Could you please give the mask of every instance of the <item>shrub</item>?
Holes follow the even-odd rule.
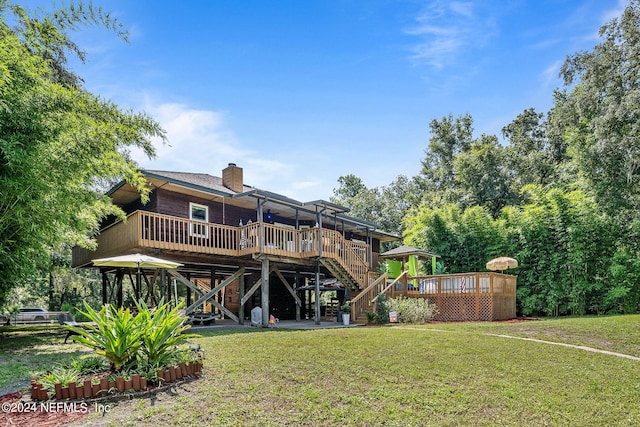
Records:
[[[386,295],[382,294],[379,294],[376,300],[375,307],[376,320],[378,324],[385,324],[389,322],[389,310],[386,303],[387,299]]]
[[[424,323],[433,319],[437,312],[437,308],[435,304],[431,304],[427,299],[419,298],[409,298],[399,297],[394,299],[390,299],[385,302],[388,311],[393,311],[398,313],[398,321],[402,323]]]
[[[377,317],[375,312],[365,312],[365,313],[367,319],[367,323],[372,323],[376,320],[376,316]]]

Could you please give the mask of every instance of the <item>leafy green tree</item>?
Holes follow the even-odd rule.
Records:
[[[157,136],[164,140],[164,132],[154,120],[145,114],[122,110],[113,103],[83,89],[79,77],[66,67],[67,55],[74,54],[84,59],[80,50],[67,35],[79,25],[99,25],[122,34],[116,21],[99,8],[71,6],[46,14],[40,11],[30,15],[23,7],[2,0],[0,7],[0,306],[4,303],[8,290],[38,267],[49,265],[51,252],[61,243],[92,246],[90,235],[97,230],[100,219],[109,214],[122,215],[109,199],[96,190],[96,184],[102,179],[123,178],[142,191],[146,191],[144,181],[135,164],[128,159],[126,152],[130,147],[138,147],[151,157],[155,154],[151,139]]]
[[[428,147],[425,152],[425,158],[422,162],[421,179],[425,194],[439,205],[451,202],[456,200],[455,191],[455,178],[454,163],[456,156],[469,150],[473,141],[473,118],[467,114],[455,118],[451,115],[444,117],[439,121],[434,119],[430,123],[431,136]]]
[[[475,205],[485,206],[494,216],[498,214],[501,208],[513,202],[514,198],[510,184],[512,173],[508,166],[506,149],[498,142],[497,136],[483,134],[478,138],[473,138],[473,118],[467,114],[455,118],[450,115],[439,120],[433,120],[430,124],[431,136],[418,182],[422,185],[422,195],[431,206],[442,206],[449,203],[454,203],[463,210]]]
[[[502,128],[502,134],[509,143],[506,149],[506,155],[505,162],[508,169],[513,172],[512,183],[512,191],[517,194],[526,185],[531,184],[545,186],[557,186],[562,169],[562,165],[569,161],[566,151],[566,145],[563,138],[548,129],[548,124],[544,114],[536,112],[532,107],[523,111],[509,124]]]
[[[570,154],[576,162],[581,176],[586,182],[588,188],[593,190],[602,206],[611,214],[620,218],[620,224],[628,224],[640,207],[640,108],[640,0],[630,0],[621,17],[614,19],[602,26],[599,33],[604,40],[589,51],[569,55],[561,69],[561,75],[564,79],[566,89],[556,94],[552,119],[562,132],[568,144]]]
[[[375,223],[383,230],[400,234],[403,232],[402,221],[407,212],[420,204],[422,194],[420,186],[415,179],[410,179],[403,175],[399,175],[390,185],[381,187],[367,188],[359,177],[348,175],[338,178],[340,186],[334,190],[334,196],[331,201],[351,208],[350,215]]]
[[[510,187],[511,172],[506,166],[506,150],[499,143],[496,136],[483,135],[478,139],[473,141],[467,151],[457,155],[454,161],[453,167],[455,179],[455,184],[458,188],[458,205],[463,209],[477,205],[486,207],[493,216],[497,216],[500,210],[514,199]]]
[[[519,251],[514,254],[520,262],[518,284],[519,303],[524,314],[562,315],[567,314],[584,314],[593,310],[593,304],[602,298],[614,284],[608,279],[606,272],[612,256],[615,252],[616,232],[615,227],[593,198],[580,190],[566,191],[558,189],[544,190],[540,187],[528,187],[530,201],[520,209],[520,218],[513,221],[520,233]]]
[[[382,210],[380,203],[380,196],[376,188],[371,189],[367,188],[360,178],[350,174],[351,175],[342,176],[338,179],[339,187],[334,190],[334,196],[330,201],[344,206],[350,208],[349,214],[367,221],[378,223],[380,218],[379,214]]]
[[[410,211],[418,206],[422,199],[421,187],[415,178],[410,179],[403,175],[398,175],[394,181],[388,185],[379,188],[378,193],[380,197],[380,209],[379,224],[383,230],[401,235],[404,231],[403,224],[403,219]]]
[[[441,260],[449,269],[450,273],[454,273],[474,271],[484,271],[486,262],[499,255],[498,251],[502,246],[503,233],[497,227],[497,223],[486,208],[477,205],[462,212],[455,204],[449,204],[439,208],[430,208],[425,204],[413,214],[408,216],[406,221],[405,242],[410,245],[437,253],[441,256]]]

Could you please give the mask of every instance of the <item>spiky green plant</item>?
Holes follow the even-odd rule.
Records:
[[[56,384],[60,384],[64,387],[69,385],[69,383],[74,382],[78,382],[80,379],[80,374],[78,370],[73,368],[66,367],[59,365],[61,366],[56,366],[49,372],[40,378],[39,381],[43,386],[49,390],[53,390]]]
[[[98,312],[92,308],[85,302],[85,311],[80,311],[90,319],[93,324],[86,324],[81,327],[67,326],[68,329],[76,333],[72,338],[82,344],[95,350],[97,354],[102,355],[110,361],[112,371],[119,371],[125,363],[135,357],[141,344],[141,338],[145,332],[136,316],[132,315],[129,309],[117,309],[111,305],[107,304]]]
[[[188,339],[199,336],[195,334],[185,334],[184,332],[191,327],[186,321],[186,316],[180,312],[182,304],[171,309],[168,303],[161,302],[153,311],[143,302],[137,303],[138,315],[138,320],[143,331],[141,336],[142,344],[140,348],[141,358],[145,359],[150,366],[160,367],[167,366],[175,358],[176,354],[179,350],[179,345],[186,343]]]
[[[104,371],[109,368],[107,359],[101,356],[94,356],[86,357],[72,360],[69,367],[76,369],[80,372],[81,375],[95,373]]]

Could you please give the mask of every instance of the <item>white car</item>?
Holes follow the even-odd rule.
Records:
[[[50,314],[46,309],[39,307],[26,307],[24,308],[20,308],[18,312],[15,315],[15,322],[42,322],[50,319]]]

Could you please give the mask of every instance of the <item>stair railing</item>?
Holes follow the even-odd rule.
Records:
[[[384,273],[375,280],[360,293],[352,299],[350,303],[352,308],[352,312],[353,320],[355,320],[366,312],[372,310],[372,301],[385,287],[388,274]]]

